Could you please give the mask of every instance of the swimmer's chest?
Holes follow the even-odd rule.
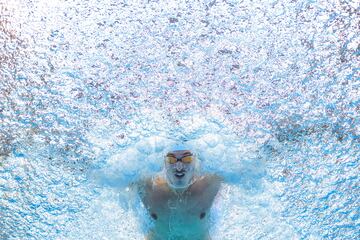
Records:
[[[189,191],[181,195],[178,195],[172,191],[165,187],[160,187],[158,188],[153,188],[147,192],[147,196],[143,199],[145,206],[149,212],[150,216],[157,222],[181,222],[185,225],[201,224],[207,217],[211,202],[209,203],[210,198],[204,198],[205,194],[203,192],[199,192]]]

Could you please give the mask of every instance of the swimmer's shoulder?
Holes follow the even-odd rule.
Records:
[[[204,187],[210,186],[214,184],[219,185],[220,185],[223,180],[224,179],[220,176],[216,174],[206,174],[198,178],[198,180],[196,182],[199,186]]]
[[[152,180],[152,184],[156,187],[166,187],[168,185],[166,179],[164,177],[160,176],[155,176]]]
[[[160,207],[163,207],[163,205],[169,198],[171,194],[171,192],[168,186],[167,182],[164,178],[156,176],[155,176],[151,178],[145,179],[143,184],[142,191],[139,191],[139,193],[145,206],[150,209],[156,209]],[[153,213],[157,214],[156,212]]]
[[[218,176],[220,175],[212,174],[205,174],[197,179],[195,183],[191,187],[193,192],[200,192],[209,191],[215,194],[217,193],[223,181],[222,177]]]
[[[160,175],[157,175],[155,176],[143,179],[139,184],[140,188],[144,191],[149,193],[149,192],[168,191],[169,189],[168,184],[165,178]]]

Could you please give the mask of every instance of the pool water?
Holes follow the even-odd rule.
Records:
[[[202,171],[220,174],[225,180],[211,210],[210,219],[210,232],[214,240],[267,239],[360,239],[360,143],[359,6],[357,1],[300,1],[170,0],[165,1],[89,0],[55,1],[37,0],[0,0],[0,239],[143,239],[151,224],[151,220],[136,194],[129,190],[129,184],[161,171],[164,153],[176,142],[186,141],[198,156]]]

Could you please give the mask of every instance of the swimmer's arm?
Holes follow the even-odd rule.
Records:
[[[133,209],[135,208],[135,204],[139,195],[141,199],[144,203],[144,199],[145,193],[144,195],[145,190],[148,180],[144,179],[141,180],[136,182],[131,182],[128,186],[119,188],[117,189],[119,190],[118,195],[119,204],[122,208],[126,210]]]
[[[263,159],[258,159],[256,160],[242,163],[241,166],[233,166],[235,167],[227,170],[218,170],[219,175],[221,175],[227,184],[242,185],[250,183],[250,182],[256,184],[260,182],[261,180],[266,174],[265,164]]]
[[[129,189],[134,193],[139,195],[143,203],[145,204],[146,200],[146,193],[152,185],[152,179],[150,178],[143,178],[136,182],[132,183],[129,187]]]
[[[216,174],[206,174],[205,177],[206,177],[206,181],[208,182],[210,186],[213,186],[220,187],[221,182],[224,182],[225,179],[220,175]]]
[[[224,182],[228,184],[238,184],[242,182],[244,178],[243,177],[241,173],[237,172],[222,172],[222,176],[223,182]]]
[[[139,192],[145,185],[145,181],[141,179],[141,180],[134,182],[131,183],[126,187],[126,191],[130,191],[132,192],[139,193]]]
[[[207,175],[209,185],[211,189],[211,193],[212,191],[215,196],[218,191],[220,187],[222,182],[224,182],[224,178],[222,176],[215,174],[211,174]]]
[[[216,195],[220,188],[221,184],[223,181],[222,177],[218,175],[214,174],[206,174],[197,181],[197,183],[192,186],[192,191],[196,193],[201,193],[203,203],[209,203],[204,205],[205,206],[210,205],[208,206],[209,208],[211,204]]]

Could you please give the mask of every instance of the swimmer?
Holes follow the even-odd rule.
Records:
[[[189,150],[181,149],[177,149],[166,153],[164,164],[164,174],[156,176],[145,180],[138,185],[138,191],[142,201],[149,213],[154,223],[153,227],[150,231],[146,239],[149,240],[177,239],[185,240],[189,239],[194,240],[207,240],[211,239],[209,235],[209,222],[208,224],[209,211],[221,185],[221,178],[216,175],[208,175],[198,176],[196,173],[197,160],[194,154]]]

